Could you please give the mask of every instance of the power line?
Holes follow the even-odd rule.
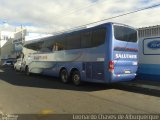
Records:
[[[71,14],[84,10],[93,6],[99,3],[108,2],[106,1],[105,0],[101,2],[102,1],[96,0],[98,1],[91,2],[93,3],[85,7],[81,7],[75,10],[73,9],[68,9],[64,10],[69,12],[69,13],[62,15],[64,16],[60,18],[63,18]],[[54,17],[59,17],[61,15],[58,15]]]
[[[95,23],[104,22],[104,21],[112,19],[117,18],[131,14],[146,10],[154,8],[160,6],[160,3],[156,4],[146,7],[142,8],[141,8],[137,10],[132,11],[125,13],[115,16],[107,18],[97,21],[86,24],[80,26],[76,26],[76,27],[61,31],[55,33],[60,33],[70,30],[72,30],[84,27],[88,25],[95,24]]]
[[[69,13],[62,15],[64,16],[60,18],[63,18],[74,13],[79,12],[86,9],[91,7],[101,2],[97,1],[93,3],[92,4],[85,7],[80,8],[72,11],[73,10],[69,11]],[[105,1],[103,1],[100,3],[106,2],[108,2],[104,0]],[[60,16],[61,15],[57,15],[56,17]]]
[[[134,13],[142,11],[149,9],[150,9],[160,6],[160,2],[159,4],[157,4],[147,7],[133,11],[122,14],[108,18],[104,19],[94,22],[87,24],[85,25],[88,25],[96,23],[101,22],[112,19],[124,16]]]
[[[92,4],[88,4],[88,6],[82,7],[77,8],[76,10],[74,9],[66,9],[65,11],[71,12],[79,10],[90,7],[90,6],[94,6],[93,5],[98,3],[100,1],[94,1],[96,2],[92,2]]]
[[[67,14],[63,14],[62,18],[61,15],[56,15],[53,17],[61,17],[61,19],[68,16],[69,15],[74,14],[72,13],[76,13],[91,7],[94,6],[99,3],[107,2],[107,0],[103,0],[102,2],[98,0],[94,2],[91,2],[93,3],[89,5],[84,7],[77,8],[76,10],[72,9],[67,9],[63,11],[68,11],[68,13]]]

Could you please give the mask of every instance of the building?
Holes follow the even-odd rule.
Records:
[[[141,39],[149,37],[156,37],[160,36],[160,25],[155,25],[157,26],[152,26],[140,28],[138,30],[139,39]]]
[[[23,50],[23,45],[25,41],[25,37],[27,34],[27,30],[23,28],[22,28],[18,30],[14,33],[13,45],[14,47],[14,55],[17,57],[19,57]]]
[[[44,37],[50,36],[51,34],[35,33],[31,33],[27,32],[27,30],[26,29],[21,27],[21,28],[16,30],[16,32],[5,31],[1,31],[0,34],[0,61],[1,65],[4,61],[13,61],[17,59],[17,58],[21,56],[22,52],[26,53],[24,54],[29,54],[35,52],[35,51],[28,49],[23,48],[23,44],[27,41],[34,40]]]
[[[2,64],[4,60],[5,62],[5,60],[14,58],[13,53],[14,50],[12,49],[14,49],[13,46],[12,42],[14,37],[14,32],[6,31],[1,31],[0,34],[0,60]]]

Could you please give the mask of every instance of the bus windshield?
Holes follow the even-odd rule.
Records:
[[[131,42],[137,42],[137,31],[134,29],[123,26],[114,25],[114,33],[115,39],[122,41]]]

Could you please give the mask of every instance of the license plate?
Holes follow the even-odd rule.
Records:
[[[126,69],[125,74],[130,74],[132,72],[128,70],[127,71]]]

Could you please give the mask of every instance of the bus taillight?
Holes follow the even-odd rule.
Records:
[[[114,61],[109,61],[109,70],[110,72],[114,72]]]

